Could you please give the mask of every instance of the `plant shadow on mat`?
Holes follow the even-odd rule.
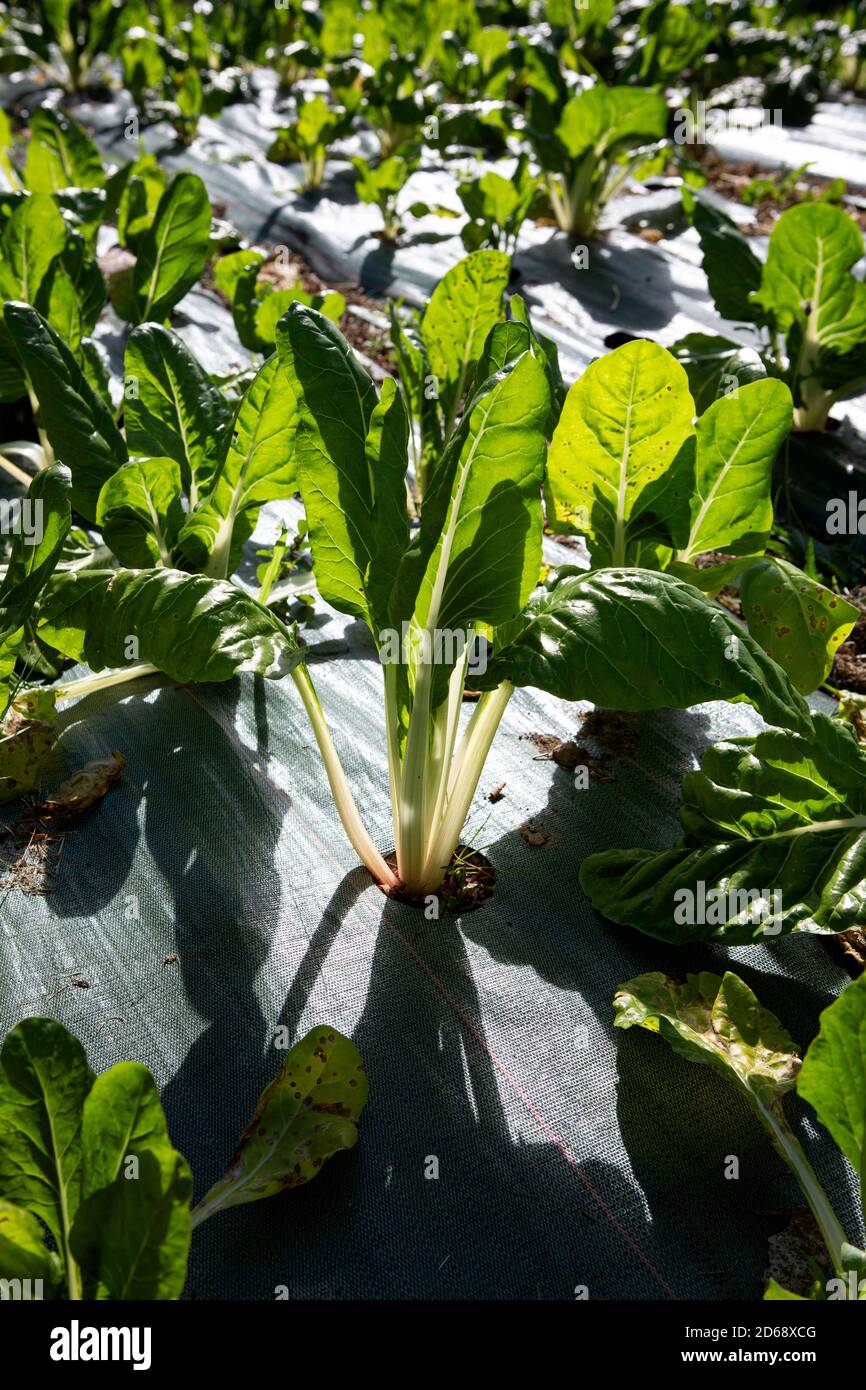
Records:
[[[761,1298],[770,1255],[770,1239],[788,1228],[793,1210],[806,1210],[802,1193],[780,1157],[767,1146],[764,1132],[743,1098],[730,1092],[723,1079],[702,1068],[697,1076],[683,1077],[681,1059],[673,1055],[650,1067],[645,1049],[634,1045],[648,1040],[623,1036],[618,1039],[617,1125],[654,1222],[682,1247],[681,1259],[695,1266],[693,1252],[700,1250],[699,1273],[706,1276],[693,1295],[699,1298]],[[839,1151],[834,1144],[808,1145],[809,1126],[805,1127],[806,1143],[824,1186],[834,1194],[852,1232],[859,1230],[850,1179]],[[798,991],[789,978],[779,993],[789,1008]],[[803,990],[801,1004],[808,1000],[813,1018],[826,998],[816,1002],[812,990]],[[790,1114],[812,1115],[808,1107],[791,1097]],[[696,967],[693,960],[674,968],[678,979]],[[804,1053],[812,1035],[795,1038]],[[736,969],[744,978],[751,975],[738,960]],[[756,987],[765,989],[770,977],[759,977]],[[726,963],[716,958],[710,968],[724,969]],[[739,1165],[732,1177],[732,1159]]]
[[[462,935],[489,955],[488,974],[495,989],[495,961],[510,969],[500,972],[503,983],[515,980],[514,968],[530,969],[558,990],[577,995],[569,1014],[575,1025],[595,1014],[603,1035],[613,1039],[610,979],[619,971],[625,979],[652,969],[681,978],[688,972],[735,968],[774,1010],[785,1011],[795,1040],[806,1050],[831,986],[843,979],[823,941],[801,935],[738,951],[732,965],[729,951],[706,943],[677,948],[606,921],[594,912],[576,882],[579,857],[615,840],[669,843],[677,803],[666,796],[661,814],[657,783],[618,759],[614,766],[620,793],[613,802],[609,783],[575,793],[571,773],[553,765],[547,805],[532,818],[560,836],[537,850],[509,834],[485,848],[499,872],[496,897],[486,910],[462,917]],[[642,1195],[652,1230],[648,1251],[681,1297],[750,1299],[760,1295],[769,1236],[789,1224],[785,1208],[801,1205],[800,1192],[774,1154],[767,1155],[764,1134],[748,1112],[709,1073],[684,1076],[677,1058],[652,1059],[616,1034],[604,1090],[612,1133],[614,1104],[630,1172]],[[683,734],[693,748],[708,727],[704,715],[666,713],[641,716],[641,753],[674,784],[691,762]],[[585,1066],[593,1071],[594,1056],[592,1051],[562,1050],[557,1058],[563,1077],[559,1114],[585,1134],[592,1137],[593,1120],[579,1096],[586,1093]],[[849,1180],[833,1146],[823,1142],[815,1155],[828,1188],[850,1207]],[[618,1209],[602,1187],[609,1203],[634,1235],[635,1196]],[[728,1155],[740,1158],[740,1181],[724,1177]],[[534,1002],[543,1023],[543,991]]]
[[[544,286],[555,282],[577,299],[590,320],[597,319],[606,324],[612,320],[637,336],[652,336],[653,332],[668,327],[672,304],[680,302],[684,296],[683,289],[673,283],[664,256],[654,253],[634,238],[634,249],[605,243],[604,238],[587,240],[588,266],[577,270],[571,260],[574,245],[563,233],[556,233],[543,241],[521,249],[513,260],[531,301],[535,287]]]
[[[281,882],[273,862],[288,804],[281,798],[265,794],[232,736],[243,683],[235,681],[191,690],[165,686],[149,702],[137,697],[112,706],[109,738],[129,753],[125,776],[86,825],[67,842],[55,891],[45,899],[57,916],[85,918],[85,928],[74,943],[76,968],[96,986],[108,980],[116,1031],[131,1054],[153,1062],[152,1039],[157,1037],[162,1068],[173,1075],[162,1098],[173,1139],[204,1184],[211,1179],[249,1120],[249,1097],[273,1080],[272,1026],[263,1016],[254,987],[281,916]],[[246,715],[255,728],[256,759],[265,771],[268,763],[268,729],[263,682],[255,682]],[[82,700],[72,713],[87,719],[88,738],[105,739],[94,696]],[[150,857],[149,872],[136,871],[136,844],[142,824]],[[88,930],[87,917],[100,919]]]
[[[362,1048],[376,1103],[366,1117],[364,1140],[348,1162],[320,1175],[316,1201],[293,1202],[291,1212],[277,1208],[253,1228],[226,1214],[218,1259],[246,1263],[249,1286],[268,1298],[275,1283],[288,1283],[292,1297],[571,1298],[578,1282],[609,1296],[615,1292],[612,1266],[628,1265],[636,1296],[665,1297],[667,1293],[643,1267],[591,1193],[595,1190],[614,1211],[633,1210],[636,1195],[623,1175],[600,1159],[582,1165],[579,1175],[552,1138],[548,1138],[495,1059],[497,1040],[489,1044],[479,1020],[479,998],[461,930],[452,917],[429,923],[413,908],[389,902],[376,919],[361,906],[359,914],[376,932],[372,965],[357,989],[367,999],[352,1038]],[[329,952],[370,881],[365,870],[356,869],[344,879],[333,896],[299,966],[279,1020],[294,1035]],[[206,1272],[218,1256],[204,1231],[199,1254]],[[641,1218],[631,1216],[627,1228],[639,1246],[644,1240]],[[439,1161],[439,1179],[424,1177],[432,1159]],[[503,1040],[503,1067],[514,1065]],[[250,1270],[251,1251],[259,1267]]]
[[[197,1175],[206,1183],[245,1125],[249,1090],[266,1085],[273,1074],[272,1023],[264,1018],[255,987],[280,921],[282,886],[274,860],[288,801],[263,792],[259,779],[251,775],[248,760],[224,730],[233,731],[241,684],[233,680],[225,685],[176,692],[170,718],[164,711],[160,728],[167,746],[177,726],[196,724],[196,775],[206,788],[202,802],[191,805],[189,817],[157,814],[146,820],[147,844],[174,898],[168,909],[175,922],[178,961],[188,1005],[209,1025],[195,1039],[162,1096],[172,1134]],[[263,772],[268,772],[267,694],[258,680],[253,686],[256,757]]]

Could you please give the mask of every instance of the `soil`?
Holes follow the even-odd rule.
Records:
[[[826,1276],[829,1272],[827,1251],[815,1220],[807,1208],[793,1208],[786,1213],[790,1218],[788,1225],[781,1231],[771,1236],[768,1242],[768,1265],[764,1277],[765,1285],[772,1278],[784,1288],[807,1299],[817,1276],[813,1265],[818,1266]]]
[[[54,891],[52,877],[62,854],[65,835],[17,823],[0,829],[0,837],[11,838],[13,846],[11,859],[0,854],[0,892],[15,890],[24,894],[43,895]]]
[[[531,742],[539,757],[552,760],[559,766],[567,770],[573,770],[580,766],[586,767],[589,776],[601,782],[610,782],[614,780],[613,776],[606,766],[606,760],[592,755],[587,749],[571,740],[563,740],[552,734],[538,733],[531,733],[520,737]]]
[[[636,713],[606,710],[598,708],[578,715],[583,725],[582,731],[585,736],[594,739],[614,757],[634,758],[637,754],[640,740],[640,715]]]
[[[866,694],[866,586],[858,586],[844,596],[860,610],[860,614],[847,641],[841,644],[837,652],[828,682],[837,689],[848,690],[860,694]]]
[[[707,146],[695,146],[694,157],[707,179],[710,186],[723,196],[733,201],[741,202],[743,189],[755,178],[773,178],[773,171],[753,161],[727,161]],[[769,197],[750,207],[755,214],[755,222],[739,228],[745,236],[766,236],[770,234],[780,213],[802,201],[802,191],[793,193],[779,201]],[[801,191],[804,186],[817,195],[826,190],[832,181],[813,176],[807,171],[799,176],[798,181]],[[842,204],[862,230],[866,233],[866,209],[856,207],[844,198]]]
[[[518,833],[525,842],[531,846],[539,848],[547,844],[552,837],[552,832],[536,821],[531,820],[518,827]]]
[[[395,374],[396,368],[387,346],[388,332],[350,311],[351,305],[382,316],[382,302],[365,295],[358,285],[349,281],[332,282],[323,280],[299,253],[282,245],[264,242],[259,246],[271,256],[260,269],[259,278],[267,280],[278,289],[298,286],[311,295],[330,290],[339,291],[346,299],[347,309],[340,321],[339,327],[351,346],[389,374]]]
[[[435,894],[411,894],[401,888],[381,890],[390,898],[419,909],[427,909],[431,897],[437,898],[443,910],[461,915],[479,909],[495,892],[496,871],[489,859],[479,851],[460,843],[454,854],[442,883]],[[390,867],[396,871],[396,855],[393,851],[383,856]]]

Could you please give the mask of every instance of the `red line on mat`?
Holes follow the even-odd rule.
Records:
[[[541,1113],[531,1098],[492,1049],[483,1033],[412,944],[391,920],[384,908],[381,919],[414,960],[424,971],[453,1010],[463,1021],[501,1074],[574,1171],[593,1200],[669,1298],[679,1301],[678,1296],[595,1188],[568,1147]],[[311,839],[315,841],[337,867],[342,869],[342,865],[327,842],[321,840],[312,826],[299,811],[292,800],[268,775],[254,759],[250,751],[237,736],[236,731],[197,697],[189,687],[181,686],[181,690],[201,708],[237,749],[244,759],[304,827]]]

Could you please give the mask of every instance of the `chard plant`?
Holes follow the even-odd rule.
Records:
[[[403,232],[402,220],[397,208],[398,200],[407,182],[418,166],[418,156],[405,156],[394,154],[375,164],[357,156],[351,160],[355,170],[355,191],[360,201],[378,207],[383,220],[382,239],[392,242],[397,241]],[[409,210],[416,216],[424,216],[429,210],[425,204],[415,203]]]
[[[423,499],[431,468],[453,433],[490,329],[505,316],[504,299],[511,272],[510,260],[504,253],[492,250],[475,251],[447,271],[434,290],[423,315],[391,305],[391,339],[398,371],[400,387],[410,422],[410,450],[416,496]],[[510,295],[509,316],[529,330],[534,351],[544,363],[551,398],[546,431],[549,437],[558,417],[565,394],[554,343],[533,331],[526,306],[520,296]]]
[[[866,1031],[866,975],[851,985],[822,1013],[820,1031],[803,1058],[782,1025],[738,976],[728,971],[722,978],[708,972],[692,975],[682,984],[653,971],[621,985],[613,998],[616,1028],[640,1027],[659,1035],[677,1054],[694,1063],[711,1067],[738,1091],[767,1132],[776,1151],[794,1174],[823,1239],[832,1270],[829,1280],[818,1271],[807,1298],[820,1301],[866,1300],[866,1252],[849,1240],[784,1111],[784,1097],[796,1089],[828,1131],[860,1181],[861,1213],[866,1213],[866,1053],[862,1042]],[[764,1297],[769,1300],[791,1300],[804,1298],[771,1280]]]
[[[550,131],[530,126],[528,132],[541,168],[553,218],[560,228],[573,237],[590,237],[596,232],[600,216],[608,203],[629,179],[636,179],[656,168],[667,123],[667,106],[660,92],[636,87],[607,88],[600,83],[572,97],[563,105],[557,126]]]
[[[299,100],[294,121],[289,125],[279,129],[267,152],[267,158],[276,163],[299,163],[303,172],[299,191],[312,191],[320,187],[324,177],[328,149],[332,142],[348,132],[352,119],[351,113],[331,108],[323,96],[317,95],[311,98]]]
[[[96,0],[92,3],[80,4],[73,0],[37,0],[32,7],[16,7],[5,18],[0,44],[0,66],[3,72],[22,71],[34,66],[42,69],[48,84],[63,87],[67,92],[81,93],[93,82],[95,72],[117,41],[123,8],[107,0]],[[57,65],[58,52],[62,63]]]
[[[794,400],[793,428],[798,431],[824,430],[833,405],[866,385],[866,286],[852,272],[864,253],[863,233],[844,209],[822,202],[804,203],[782,212],[772,231],[766,262],[762,263],[730,218],[685,188],[684,201],[699,234],[710,292],[721,316],[731,321],[753,325],[760,335],[758,351],[764,370],[788,383]],[[749,369],[741,346],[721,336],[689,335],[673,348],[691,375],[703,379],[704,389],[717,390],[723,376]]]
[[[319,310],[335,322],[339,322],[347,306],[344,296],[337,291],[327,290],[317,293],[308,293],[298,286],[279,288],[263,273],[267,258],[261,251],[251,248],[219,257],[214,266],[214,279],[217,287],[228,299],[241,343],[252,352],[270,355],[275,345],[277,323],[292,302],[301,302]]]
[[[395,854],[390,864],[363,824],[296,634],[255,598],[214,574],[189,574],[154,558],[146,506],[139,507],[135,523],[150,566],[53,574],[40,600],[38,630],[43,642],[97,672],[122,667],[129,635],[136,635],[140,659],[178,681],[219,680],[244,669],[275,678],[290,673],[310,720],[343,828],[374,878],[391,892],[435,893],[451,861],[493,737],[516,687],[529,684],[571,701],[584,698],[612,709],[680,708],[710,699],[748,698],[770,723],[809,735],[809,712],[784,672],[728,615],[682,578],[614,559],[588,574],[565,575],[547,590],[537,588],[541,569],[542,497],[550,407],[547,364],[527,325],[512,320],[493,325],[472,372],[461,417],[431,472],[419,525],[411,529],[405,501],[410,423],[402,396],[390,378],[378,393],[334,324],[310,308],[295,303],[278,325],[278,352],[262,369],[233,428],[235,518],[243,495],[243,459],[281,496],[299,490],[306,512],[318,592],[339,611],[367,622],[381,658]],[[135,485],[141,460],[131,468],[117,461],[104,487]],[[466,684],[483,692],[463,732],[459,713]],[[72,450],[72,489],[83,487],[83,455]],[[112,671],[85,679],[82,690],[125,677]],[[292,411],[282,437],[274,433],[278,410]],[[106,527],[106,536],[122,561],[126,544]],[[7,324],[34,311],[7,305]],[[633,373],[621,359],[612,365],[626,385]],[[209,555],[232,556],[223,538]],[[204,549],[215,530],[198,523]],[[153,326],[137,331],[148,338],[165,332]],[[738,637],[738,660],[729,656],[732,637]]]
[[[522,224],[531,216],[539,201],[540,182],[537,176],[531,173],[528,159],[524,154],[518,160],[512,176],[506,178],[491,169],[476,179],[460,182],[457,190],[469,219],[461,232],[461,239],[468,252],[486,247],[513,255]]]
[[[416,147],[421,137],[421,127],[427,113],[427,104],[423,92],[417,87],[413,63],[406,58],[388,56],[376,66],[374,73],[364,79],[360,112],[377,138],[381,157],[385,160],[408,147]]]
[[[445,274],[434,290],[423,314],[400,315],[396,305],[391,306],[391,337],[399,373],[400,386],[409,419],[416,493],[423,498],[430,468],[454,430],[468,388],[474,376],[488,334],[503,315],[503,298],[511,272],[510,259],[501,252],[479,251],[463,259]]]
[[[288,1051],[277,1076],[264,1091],[224,1173],[193,1208],[193,1176],[185,1159],[173,1146],[153,1076],[140,1062],[122,1061],[95,1077],[80,1041],[53,1018],[24,1019],[6,1035],[0,1058],[0,1280],[42,1280],[42,1298],[71,1300],[176,1300],[183,1292],[193,1231],[217,1212],[303,1185],[337,1152],[352,1148],[357,1140],[357,1124],[367,1099],[367,1083],[360,1055],[350,1040],[330,1027],[318,1025]]]
[[[63,338],[83,371],[101,384],[104,374],[99,353],[90,337],[106,299],[106,285],[96,260],[96,237],[104,217],[111,213],[116,178],[107,176],[100,155],[85,131],[66,113],[44,108],[34,113],[25,158],[15,148],[5,115],[0,122],[0,136],[8,191],[0,195],[0,296],[35,304]],[[12,402],[27,397],[35,404],[8,333],[0,326],[0,400]],[[29,476],[8,454],[22,456],[32,467],[49,466],[53,458],[43,431],[38,446],[17,440],[0,446],[0,468],[27,487]]]

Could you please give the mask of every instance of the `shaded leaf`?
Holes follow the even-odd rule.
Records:
[[[110,477],[101,490],[97,510],[97,524],[102,528],[105,541],[123,565],[135,568],[146,568],[152,565],[171,567],[173,550],[186,515],[181,504],[181,474],[179,464],[169,458],[139,458],[125,465]]]
[[[231,435],[206,495],[190,513],[181,529],[180,544],[186,555],[213,578],[226,578],[236,569],[242,546],[254,527],[259,508],[264,501],[289,498],[297,488],[295,433],[299,416],[295,393],[281,370],[279,357],[275,354],[265,362],[245,391],[233,423]]]
[[[813,739],[776,729],[712,746],[704,756],[700,770],[685,775],[680,816],[685,834],[670,851],[615,850],[589,856],[582,865],[579,881],[597,909],[617,923],[628,924],[665,941],[721,940],[730,945],[746,945],[792,931],[843,931],[860,923],[866,910],[866,757],[849,725],[816,713]]]
[[[126,446],[105,403],[92,389],[75,359],[55,330],[30,305],[12,302],[4,305],[4,318],[24,370],[39,403],[38,421],[47,434],[58,461],[68,466],[72,476],[71,500],[75,509],[88,520],[94,520],[100,490],[105,481],[127,460]]]
[[[82,1204],[76,1216],[71,1239],[73,1252],[88,1277],[97,1285],[97,1297],[121,1301],[134,1300],[171,1300],[179,1298],[184,1287],[191,1234],[190,1202],[192,1195],[192,1175],[184,1159],[177,1152],[147,1149],[138,1156],[138,1176],[132,1181],[119,1175],[111,1185],[93,1193]]]
[[[15,1026],[6,1036],[0,1056],[0,1186],[5,1198],[45,1222],[62,1254],[66,1254],[70,1227],[80,1201],[82,1177],[81,1110],[94,1079],[82,1047],[59,1023],[47,1018],[27,1018]]]

